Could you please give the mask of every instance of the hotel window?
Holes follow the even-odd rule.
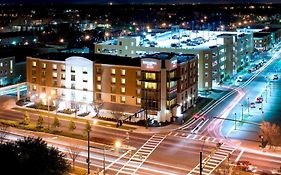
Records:
[[[88,90],[86,86],[84,86],[83,89],[83,91],[87,91]]]
[[[71,75],[71,81],[75,81],[75,75]]]
[[[96,67],[96,73],[99,74],[101,73],[101,67]]]
[[[97,90],[101,90],[101,85],[99,84],[97,84]]]
[[[137,77],[140,77],[141,75],[141,71],[137,71],[136,73]]]
[[[115,69],[111,69],[111,74],[115,75],[116,74],[116,70]]]
[[[46,80],[44,79],[42,79],[42,85],[45,85],[46,84]]]
[[[97,100],[101,100],[101,94],[100,93],[96,93],[96,98]]]
[[[208,63],[205,63],[205,67],[207,70],[208,66]]]
[[[36,85],[33,85],[33,89],[32,87],[33,91],[34,91],[38,90],[37,89]]]
[[[157,89],[157,84],[155,83],[149,82],[145,82],[145,89]]]
[[[65,73],[61,73],[61,79],[64,80],[65,80]]]
[[[205,87],[208,87],[208,82],[205,82]]]
[[[111,102],[116,102],[116,96],[115,95],[111,95]]]
[[[207,61],[209,56],[208,55],[208,54],[205,54],[204,56]]]
[[[75,70],[73,66],[72,65],[71,68],[71,72],[73,72],[74,74]]]
[[[101,76],[97,76],[97,81],[100,82],[101,80]]]
[[[32,63],[33,68],[34,66],[35,68],[37,64],[34,60]]]
[[[124,75],[122,76],[126,75],[126,70],[124,69],[121,70],[121,75]]]
[[[0,67],[3,67],[3,62],[1,62],[0,65]]]
[[[83,74],[87,74],[88,72],[86,71],[88,71],[86,67],[83,67]]]
[[[116,78],[114,77],[111,78],[111,83],[116,83]]]
[[[32,83],[36,83],[36,78],[32,78]]]
[[[154,73],[145,73],[145,77],[146,79],[150,79],[155,80],[156,78],[156,74]]]
[[[83,82],[88,82],[88,77],[87,76],[83,76]]]
[[[123,93],[123,95],[126,91],[125,87],[121,87],[121,93]]]
[[[75,89],[75,83],[71,83],[71,89]]]
[[[42,87],[42,92],[46,93],[44,92],[46,92],[46,88],[44,87]]]
[[[51,91],[51,95],[57,95],[57,89],[55,89]]]
[[[121,78],[121,84],[125,84],[126,82],[125,78]]]
[[[32,70],[32,75],[35,76],[36,76],[36,70]]]
[[[208,77],[208,72],[205,72],[205,77]]]
[[[46,69],[46,63],[42,63],[42,69]]]
[[[116,87],[115,86],[111,86],[111,93],[116,93]]]
[[[137,95],[140,95],[141,91],[141,89],[137,89],[136,91]]]
[[[52,67],[55,71],[57,68],[57,64],[53,64]]]
[[[137,82],[137,86],[141,86],[141,81],[140,80],[136,80]]]
[[[54,80],[53,82],[53,86],[57,86],[57,80]]]
[[[126,101],[126,97],[125,96],[121,96],[120,101],[121,103],[125,103]]]
[[[65,65],[61,65],[61,70],[64,71],[65,71]]]
[[[53,72],[53,78],[57,78],[57,72]]]
[[[141,98],[137,98],[136,100],[136,104],[141,104]]]
[[[42,71],[42,77],[46,77],[46,71]]]

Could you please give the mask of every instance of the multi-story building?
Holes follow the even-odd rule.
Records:
[[[138,113],[142,109],[146,109],[149,119],[160,121],[170,121],[171,117],[179,116],[195,103],[197,98],[197,81],[198,63],[196,55],[188,55],[184,54],[180,55],[175,54],[161,53],[133,59],[125,57],[95,54],[85,54],[78,56],[72,56],[68,54],[54,54],[42,55],[37,58],[31,57],[27,57],[27,80],[29,93],[33,102],[39,100],[45,104],[55,105],[62,109],[68,108],[73,109],[79,108],[79,112],[85,112],[90,110],[89,106],[96,100],[104,102],[103,109],[114,111],[132,113]],[[140,116],[145,117],[145,112],[141,112]]]
[[[272,49],[271,37],[270,33],[266,32],[257,32],[253,34],[254,40],[254,44],[255,48],[259,51],[266,51],[270,49],[271,47]]]
[[[95,53],[104,54],[116,55],[128,57],[137,57],[149,54],[164,52],[188,54],[194,54],[198,55],[199,71],[199,78],[198,82],[199,90],[210,90],[213,86],[213,81],[219,82],[226,76],[232,76],[236,73],[238,68],[244,66],[253,50],[253,37],[252,33],[236,32],[201,31],[190,31],[181,29],[176,31],[170,31],[162,33],[157,33],[153,35],[149,34],[146,34],[138,36],[132,36],[120,37],[114,40],[107,41],[102,43],[95,44]]]
[[[12,83],[12,80],[14,77],[15,58],[14,56],[10,57],[6,57],[0,58],[0,86],[4,86],[8,84]]]

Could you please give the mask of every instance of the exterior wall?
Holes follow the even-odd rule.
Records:
[[[12,79],[14,78],[15,72],[14,73],[15,69],[15,57],[8,57],[4,58],[0,58],[0,86],[4,86],[10,83],[12,83]]]
[[[140,107],[141,103],[141,84],[140,80],[141,76],[140,71],[140,67],[126,66],[112,65],[98,64],[98,63],[94,65],[94,84],[95,98],[98,100],[102,99],[104,102],[121,104],[125,104]],[[122,93],[122,87],[126,91]],[[125,74],[122,75],[122,71],[125,71]],[[122,97],[125,98],[125,101],[122,101]],[[125,83],[122,82],[122,79],[125,80]],[[115,74],[111,71],[115,70]],[[115,77],[115,82],[112,81]]]
[[[268,36],[260,38],[254,38],[254,40],[255,48],[260,51],[264,51],[268,50],[272,47],[271,42],[271,38],[268,34]]]
[[[210,51],[200,51],[198,59],[198,90],[211,90],[212,88],[212,61],[213,56],[212,55],[212,51],[208,50]],[[205,68],[205,65],[209,65],[207,66]]]

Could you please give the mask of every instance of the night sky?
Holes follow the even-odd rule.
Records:
[[[105,4],[111,2],[116,3],[114,4],[123,3],[131,4],[150,3],[154,3],[158,4],[159,3],[163,4],[172,3],[178,3],[182,4],[187,3],[281,3],[281,0],[110,0],[62,0],[43,0],[44,3],[52,3],[77,4],[90,4],[101,3]],[[43,2],[40,0],[0,0],[0,3],[20,3],[27,4],[25,3],[32,4],[40,4]]]

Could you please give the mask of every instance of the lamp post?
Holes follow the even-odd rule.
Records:
[[[202,163],[203,155],[203,150],[205,142],[206,139],[204,139],[200,152],[200,156],[199,154],[200,158],[199,156],[200,162],[200,175],[202,175],[203,171],[203,161]]]
[[[90,174],[90,136],[91,128],[87,130],[87,139],[88,137],[87,142],[87,162],[86,160],[87,164],[87,174]],[[93,121],[93,125],[96,125],[97,124],[97,120],[95,118]]]
[[[241,108],[242,120],[243,122],[243,106],[245,105],[241,104]]]
[[[236,112],[234,113],[235,119],[235,131],[237,127],[236,126]]]
[[[264,121],[264,111],[262,111],[262,124]]]
[[[249,97],[247,98],[248,102],[248,113],[249,115],[250,107]]]

